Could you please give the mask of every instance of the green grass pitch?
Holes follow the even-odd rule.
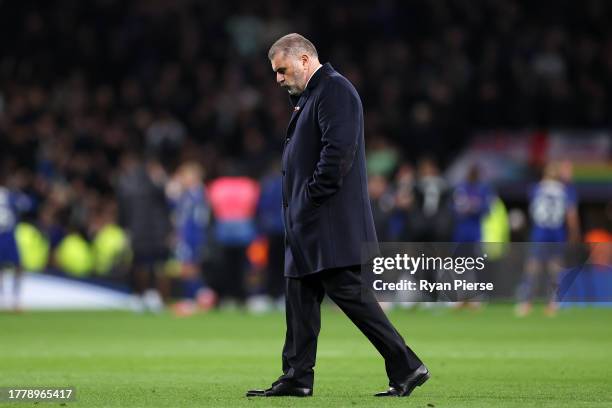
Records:
[[[179,320],[169,315],[136,315],[125,312],[46,312],[0,315],[0,386],[76,386],[78,400],[64,405],[90,407],[337,407],[565,407],[612,407],[612,310],[591,308],[562,310],[555,318],[544,317],[540,308],[525,319],[514,318],[510,305],[489,305],[479,311],[427,310],[415,311],[397,310],[390,313],[391,318],[405,338],[431,369],[432,379],[406,399],[375,399],[372,394],[387,387],[383,362],[374,349],[342,313],[331,307],[324,307],[316,370],[315,397],[306,399],[248,399],[243,396],[247,388],[268,386],[279,374],[281,349],[284,333],[284,315],[278,312],[256,316],[238,312],[216,312]],[[0,407],[61,406],[59,402],[22,403],[0,403]]]

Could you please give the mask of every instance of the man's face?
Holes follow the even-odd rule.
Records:
[[[297,56],[286,55],[279,52],[273,56],[271,63],[273,71],[276,73],[276,80],[279,85],[287,90],[290,95],[298,95],[303,92],[306,85],[307,78],[306,78],[308,63],[308,59],[307,55]]]

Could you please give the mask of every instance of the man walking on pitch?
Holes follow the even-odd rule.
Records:
[[[285,265],[286,287],[286,336],[282,356],[282,375],[267,390],[249,390],[246,396],[312,396],[317,340],[320,328],[320,304],[326,293],[367,337],[384,358],[390,388],[376,396],[406,396],[429,378],[429,372],[385,316],[370,289],[363,291],[360,270],[362,243],[377,241],[367,190],[363,128],[363,111],[359,95],[350,82],[333,69],[329,63],[321,65],[314,45],[300,34],[289,34],[276,41],[270,49],[268,55],[278,83],[287,90],[294,108],[287,131],[282,160],[283,196],[283,213],[286,236]]]

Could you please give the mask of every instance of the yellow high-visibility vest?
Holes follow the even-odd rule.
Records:
[[[41,232],[34,226],[28,223],[21,222],[16,226],[14,235],[17,245],[20,260],[20,264],[23,269],[27,271],[34,272],[42,271],[47,265],[49,254],[49,242]]]

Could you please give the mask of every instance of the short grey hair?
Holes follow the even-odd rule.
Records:
[[[313,57],[318,58],[318,54],[316,49],[312,42],[300,34],[292,33],[279,38],[270,48],[268,53],[268,57],[271,61],[275,55],[280,52],[286,55],[297,55],[306,54]]]

